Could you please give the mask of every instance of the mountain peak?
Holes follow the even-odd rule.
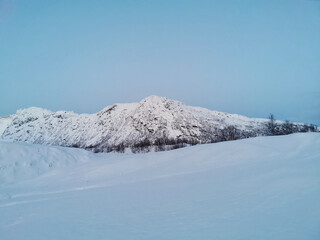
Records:
[[[110,106],[95,114],[79,114],[68,112],[53,112],[39,108],[31,108],[20,110],[9,118],[0,119],[0,137],[6,140],[84,148],[93,151],[122,151],[126,148],[128,149],[165,150],[164,146],[183,146],[193,144],[214,142],[263,135],[265,135],[267,119],[251,119],[243,116],[213,111],[203,108],[188,106],[180,102],[156,95],[152,95],[142,100],[138,103],[117,104]],[[229,128],[233,131],[231,137],[221,130]]]
[[[154,95],[150,95],[152,96],[149,96],[145,98],[140,101],[141,103],[144,102],[149,102],[153,103],[162,102],[170,99],[168,99],[168,98],[160,96]]]
[[[18,115],[27,115],[42,116],[44,114],[51,114],[53,113],[49,110],[43,108],[37,107],[28,107],[30,108],[21,109],[17,110],[16,113]]]

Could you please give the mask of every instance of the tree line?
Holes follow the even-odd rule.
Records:
[[[138,142],[131,144],[126,144],[122,143],[117,145],[107,146],[98,146],[87,148],[95,152],[115,152],[124,153],[128,148],[133,153],[149,152],[152,148],[154,152],[155,151],[162,151],[171,150],[188,146],[193,145],[204,143],[212,143],[235,140],[254,137],[261,136],[267,136],[286,135],[299,132],[318,132],[318,127],[313,124],[307,124],[293,123],[286,120],[285,122],[277,121],[276,120],[273,114],[270,114],[267,121],[261,128],[252,130],[242,130],[232,125],[227,126],[221,129],[216,129],[211,135],[207,135],[205,139],[200,140],[196,137],[170,138],[166,136],[159,137],[152,141],[150,141],[147,137]]]

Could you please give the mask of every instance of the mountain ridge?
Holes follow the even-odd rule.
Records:
[[[19,110],[14,114],[6,118],[0,118],[0,135],[3,140],[53,145],[82,148],[98,152],[108,152],[112,151],[123,152],[127,149],[134,152],[167,150],[193,144],[216,142],[264,135],[268,135],[267,123],[269,119],[251,118],[240,115],[209,110],[201,107],[188,106],[181,102],[163,97],[152,95],[136,103],[119,103],[105,107],[99,112],[92,114],[79,114],[69,111],[61,111],[53,112],[49,110],[35,107]],[[298,132],[302,125],[296,125]],[[279,125],[284,123],[278,121]]]

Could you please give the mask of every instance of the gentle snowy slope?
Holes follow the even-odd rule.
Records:
[[[274,137],[262,137],[222,143],[202,145],[166,152],[133,155],[119,154],[96,154],[78,149],[0,142],[0,174],[1,178],[0,193],[0,237],[5,240],[30,239],[34,240],[41,239],[127,239],[244,239],[248,240],[265,239],[320,239],[320,148],[320,133],[306,133]]]
[[[54,147],[49,147],[41,145],[35,145],[24,143],[19,143],[19,144],[7,142],[1,142],[0,147],[0,185],[21,181],[33,178],[53,170],[67,167],[71,167],[82,162],[90,161],[91,157],[88,151],[70,148]]]
[[[192,143],[207,143],[217,140],[217,131],[231,125],[234,126],[248,136],[257,135],[261,135],[265,129],[266,119],[253,119],[238,115],[212,111],[203,108],[188,106],[180,102],[157,96],[151,96],[138,103],[122,104],[117,104],[110,106],[95,114],[77,114],[73,112],[63,112],[65,111],[54,112],[34,107],[18,111],[15,115],[10,116],[11,122],[0,122],[0,136],[5,140],[54,145],[85,148],[95,151],[107,151],[114,150],[120,147],[126,147],[131,148],[137,145],[153,145],[158,141],[162,141],[161,144],[166,144],[165,140],[172,139],[177,142]]]

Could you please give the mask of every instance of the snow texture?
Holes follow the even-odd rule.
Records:
[[[80,149],[7,142],[0,142],[0,240],[76,239],[80,240],[121,239],[155,239],[162,240],[193,239],[254,240],[258,239],[283,240],[320,239],[320,133],[300,133],[284,136],[260,137],[220,143],[199,145],[167,152],[140,154],[94,153]]]
[[[250,136],[262,135],[267,119],[255,119],[235,114],[231,114],[209,110],[204,108],[188,106],[180,102],[157,96],[149,96],[138,103],[120,104],[116,104],[105,108],[101,111],[95,114],[79,114],[63,111],[53,112],[43,109],[34,107],[17,111],[17,113],[6,118],[0,118],[0,135],[3,140],[63,146],[75,147],[89,149],[99,152],[113,150],[117,146],[131,147],[143,143],[147,140],[150,145],[155,145],[155,142],[160,139],[172,139],[183,142],[206,143],[216,141],[217,131],[231,125]]]

